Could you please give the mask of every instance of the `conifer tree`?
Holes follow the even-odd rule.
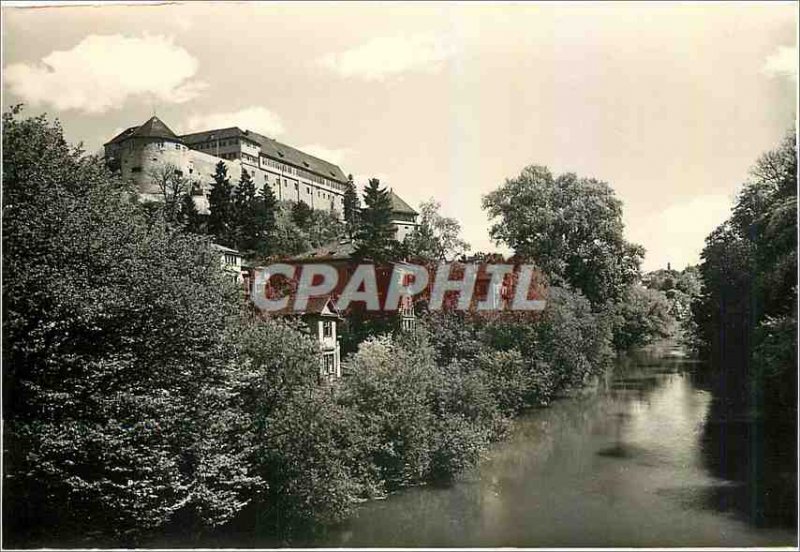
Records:
[[[208,232],[219,244],[231,247],[235,245],[234,240],[232,223],[234,216],[233,193],[233,187],[229,179],[226,165],[223,161],[219,161],[216,167],[211,190],[208,196],[209,203]]]
[[[256,254],[261,257],[265,257],[273,253],[273,246],[276,223],[276,212],[278,208],[278,201],[269,185],[265,184],[260,191],[256,203],[257,215],[256,219],[257,223],[257,241],[255,249]]]
[[[253,253],[258,245],[259,231],[259,223],[258,219],[259,209],[257,194],[255,185],[249,173],[243,168],[239,184],[233,195],[234,214],[233,219],[233,224],[235,239],[235,247],[244,253]]]
[[[187,232],[198,234],[204,234],[204,217],[198,212],[193,195],[188,193],[183,196],[181,204],[181,217],[183,225]]]
[[[389,257],[396,246],[394,238],[395,229],[391,223],[392,209],[389,191],[385,188],[381,188],[379,180],[375,178],[369,180],[369,183],[364,192],[364,208],[361,212],[359,228],[356,237],[356,257],[369,258],[376,261],[385,260]]]
[[[344,216],[347,236],[352,239],[356,235],[359,219],[360,203],[352,174],[348,178],[343,200]]]

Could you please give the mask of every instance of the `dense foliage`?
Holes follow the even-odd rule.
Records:
[[[690,349],[697,349],[697,328],[692,313],[692,303],[700,296],[702,289],[702,282],[698,266],[689,265],[683,271],[677,271],[670,268],[653,271],[643,276],[642,285],[646,288],[662,292],[668,303],[668,312],[675,323],[670,329],[669,333]]]
[[[640,264],[645,251],[641,246],[627,242],[623,237],[622,204],[608,184],[591,178],[580,178],[571,172],[555,176],[544,166],[528,166],[517,178],[507,180],[503,185],[483,198],[483,205],[491,218],[496,220],[490,231],[492,238],[513,248],[517,256],[533,260],[553,286],[577,291],[589,301],[594,312],[598,313],[612,333],[612,342],[617,350],[625,350],[671,335],[674,330],[677,309],[671,309],[664,293],[640,287]]]
[[[672,309],[678,304],[669,300],[665,292],[636,285],[628,287],[620,301],[614,304],[610,312],[613,325],[613,341],[616,348],[620,350],[630,349],[634,347],[644,345],[656,339],[669,337],[675,334],[678,328],[676,313]]]
[[[491,219],[498,219],[489,230],[492,238],[511,247],[517,255],[535,260],[554,286],[570,286],[581,291],[594,307],[621,299],[627,287],[639,278],[639,267],[644,251],[641,246],[627,242],[623,237],[622,204],[608,184],[589,178],[580,178],[571,172],[554,177],[550,170],[541,166],[528,166],[516,179],[508,179],[502,186],[483,197],[483,205]]]
[[[255,481],[243,471],[241,443],[224,435],[237,429],[226,405],[232,390],[226,375],[225,348],[226,331],[237,312],[238,292],[220,273],[219,260],[203,238],[176,231],[163,221],[151,221],[126,185],[108,174],[100,162],[65,144],[60,126],[39,118],[20,120],[12,112],[3,118],[3,236],[4,492],[6,523],[21,530],[45,531],[54,539],[60,531],[113,533],[120,539],[163,525],[179,511],[211,526],[226,521],[238,510],[244,491]]]
[[[707,237],[700,268],[703,290],[693,309],[702,351],[710,358],[715,366],[725,368],[733,376],[745,376],[758,392],[769,398],[763,406],[767,408],[794,407],[796,400],[797,227],[796,222],[797,198],[797,154],[795,134],[788,135],[777,149],[762,155],[751,172],[751,179],[742,189],[730,217]],[[747,395],[751,392],[742,385],[741,392]]]
[[[344,225],[335,211],[313,210],[309,208],[307,212],[302,208],[298,209],[296,205],[306,205],[302,203],[280,202],[276,213],[275,228],[271,242],[272,256],[283,257],[299,255],[328,244],[341,238],[344,231]],[[298,216],[300,212],[304,213]]]

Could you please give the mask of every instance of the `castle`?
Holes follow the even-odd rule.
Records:
[[[142,125],[128,128],[103,145],[108,166],[135,183],[141,197],[153,200],[160,200],[160,190],[152,174],[163,166],[173,166],[176,174],[185,177],[193,183],[192,195],[200,212],[207,212],[208,206],[207,196],[217,163],[221,160],[225,161],[231,181],[237,184],[244,169],[251,176],[257,188],[269,185],[278,200],[303,202],[315,209],[333,210],[342,215],[344,210],[344,194],[348,180],[339,166],[252,131],[234,127],[204,131],[178,136],[158,117],[153,116]],[[401,240],[416,227],[417,212],[392,191],[391,196],[394,214],[392,221],[396,229],[396,239]]]

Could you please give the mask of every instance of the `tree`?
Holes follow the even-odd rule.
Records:
[[[390,256],[393,246],[395,229],[391,223],[392,212],[391,201],[388,189],[380,187],[380,183],[377,178],[369,179],[369,183],[364,192],[364,207],[361,212],[361,220],[356,239],[356,257],[367,258],[377,261],[385,260]]]
[[[272,190],[269,185],[265,184],[260,190],[255,212],[256,235],[257,244],[255,251],[257,255],[263,258],[274,252],[274,236],[276,228],[276,211],[278,208],[278,202]]]
[[[300,228],[304,230],[308,230],[314,211],[309,205],[302,201],[298,201],[292,204],[291,213],[293,222]]]
[[[612,312],[614,326],[613,330],[615,347],[619,350],[624,350],[649,343],[657,339],[670,337],[676,329],[676,320],[671,311],[671,305],[665,293],[661,291],[634,285],[627,289],[621,301],[616,304]]]
[[[405,240],[410,254],[425,259],[441,261],[452,260],[469,251],[470,245],[460,237],[461,225],[456,219],[443,216],[439,213],[441,205],[433,199],[420,204],[420,224]]]
[[[356,234],[360,216],[360,203],[352,174],[348,178],[343,200],[344,206],[344,217],[346,225],[346,233],[351,240]]]
[[[797,291],[796,281],[797,261],[797,154],[795,133],[789,133],[777,149],[761,156],[752,170],[750,180],[743,188],[729,218],[707,237],[699,271],[702,281],[702,293],[692,306],[702,351],[718,366],[724,366],[731,377],[747,375],[774,404],[777,397],[784,408],[794,403],[794,392],[785,393],[796,388],[796,340],[791,328],[796,327]],[[743,385],[740,393],[748,394]]]
[[[241,174],[240,181],[233,193],[233,217],[232,224],[235,236],[234,247],[246,255],[253,255],[260,245],[259,243],[263,237],[260,218],[263,203],[262,199],[257,197],[256,187],[249,173],[243,168]]]
[[[208,197],[209,203],[208,232],[219,244],[231,247],[235,246],[235,234],[233,226],[235,211],[233,196],[233,187],[228,176],[227,167],[223,161],[219,161],[216,166],[211,189]]]
[[[152,183],[158,188],[160,197],[162,202],[161,211],[164,220],[171,223],[179,222],[181,219],[181,213],[184,196],[191,192],[191,183],[174,164],[168,163],[164,163],[149,170],[149,177]]]
[[[257,481],[248,474],[246,440],[229,406],[235,387],[230,378],[227,337],[230,320],[238,316],[237,290],[221,270],[218,257],[206,240],[167,224],[150,224],[140,204],[129,201],[134,189],[108,172],[101,162],[66,144],[60,126],[42,117],[20,119],[18,110],[3,114],[3,289],[4,441],[4,534],[34,539],[19,544],[52,545],[71,535],[113,535],[115,544],[134,544],[138,534],[162,527],[177,515],[213,526],[227,521],[246,503],[247,489]]]
[[[534,260],[555,285],[569,285],[582,291],[595,307],[620,298],[627,286],[639,278],[639,267],[644,251],[641,246],[629,243],[623,238],[622,205],[608,184],[593,179],[579,178],[570,172],[556,177],[544,166],[529,166],[516,178],[510,180],[483,198],[483,207],[492,219],[500,219],[489,229],[492,239],[513,248],[516,254]]]
[[[181,204],[181,220],[187,232],[190,232],[196,234],[205,234],[205,218],[199,213],[195,203],[194,196],[188,193],[183,196]]]

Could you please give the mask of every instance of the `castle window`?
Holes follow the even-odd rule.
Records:
[[[323,336],[324,338],[328,338],[332,337],[333,333],[333,322],[328,320],[324,321],[323,322]]]
[[[138,167],[132,167],[130,171],[136,173],[141,172],[141,167],[136,166]]]

